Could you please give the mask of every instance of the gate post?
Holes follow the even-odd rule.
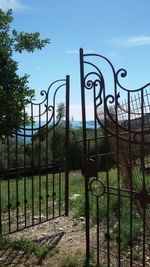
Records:
[[[86,258],[87,264],[89,263],[90,253],[90,243],[89,226],[89,191],[88,193],[89,179],[87,169],[87,157],[88,159],[87,150],[87,142],[86,123],[86,118],[85,99],[84,76],[83,57],[83,50],[84,49],[80,48],[80,66],[81,84],[81,95],[82,113],[82,120],[83,138],[83,152],[84,156],[83,158],[85,183],[85,208],[86,226]]]
[[[66,115],[66,123],[65,128],[66,126],[65,133],[65,215],[68,216],[69,210],[69,116],[70,118],[69,114],[70,96],[70,77],[68,74],[66,77]]]

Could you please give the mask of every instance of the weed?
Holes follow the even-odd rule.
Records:
[[[62,262],[61,267],[81,267],[82,265],[81,266],[81,261],[77,255],[71,255],[73,256],[68,256],[62,260]]]
[[[2,249],[9,246],[10,247],[15,250],[27,252],[25,253],[33,253],[40,259],[44,259],[47,253],[53,249],[55,248],[53,247],[45,244],[43,245],[39,244],[33,241],[21,240],[15,240],[4,238],[0,238],[0,249]]]

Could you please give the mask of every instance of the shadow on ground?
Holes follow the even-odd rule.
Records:
[[[15,249],[10,245],[6,245],[8,246],[1,247],[0,250],[0,267],[9,266],[13,267],[14,266],[41,266],[42,262],[42,261],[46,256],[48,252],[48,251],[45,253],[44,258],[37,257],[33,252],[28,252],[24,250],[20,249]],[[49,246],[50,250],[51,251],[55,249],[60,241],[64,234],[64,232],[59,232],[61,233],[53,234],[55,235],[41,237],[32,241],[40,245],[41,247],[41,249],[43,245]]]

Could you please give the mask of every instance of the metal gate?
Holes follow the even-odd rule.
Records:
[[[83,130],[84,160],[85,192],[86,239],[86,252],[87,262],[90,262],[91,256],[95,258],[97,266],[150,266],[150,84],[145,85],[139,89],[129,90],[122,85],[121,81],[127,76],[127,72],[123,69],[115,70],[111,62],[103,56],[96,54],[84,54],[82,48],[80,51],[81,85],[82,108]],[[94,139],[88,139],[86,124],[87,112],[87,107],[89,104],[89,99],[92,99],[91,106],[93,109],[94,131]]]
[[[0,161],[1,166],[0,173],[0,236],[18,231],[25,228],[39,224],[65,214],[68,215],[68,156],[69,134],[69,75],[65,79],[54,81],[49,87],[47,91],[42,90],[39,97],[43,99],[38,103],[30,102],[24,111],[24,122],[22,126],[16,126],[11,137],[4,136],[0,141],[1,152]],[[25,118],[27,113],[30,118],[31,123],[27,127]]]

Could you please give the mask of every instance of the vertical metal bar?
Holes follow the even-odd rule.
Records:
[[[59,200],[58,198],[59,204],[59,216],[61,216],[61,198],[62,194],[61,187],[61,180],[62,182],[61,171],[58,175],[58,183],[59,189],[58,187],[59,193]],[[68,216],[67,214],[66,216]]]
[[[18,182],[19,182],[18,179],[18,136],[16,132],[16,149],[15,147],[16,151],[15,150],[16,154],[16,211],[17,225],[17,230],[19,230],[19,197]]]
[[[70,110],[69,112],[70,98],[70,76],[67,75],[66,78],[66,118],[65,135],[65,215],[68,216],[69,210],[69,122],[70,114],[69,116]]]
[[[31,177],[32,181],[32,205],[31,203],[32,207],[32,225],[34,225],[34,178],[33,174],[34,162],[34,147],[33,140],[34,139],[32,137],[31,149],[31,159],[32,175]],[[33,104],[31,102],[31,119],[33,120]],[[33,122],[32,120],[31,130],[32,136],[33,137]]]
[[[143,180],[142,187],[143,187],[142,190],[146,195],[147,193],[145,177],[145,173],[144,169],[145,165],[145,151],[144,142],[145,144],[144,135],[144,96],[143,89],[141,89],[141,114],[142,118],[141,125],[141,159],[142,175]],[[143,267],[145,267],[146,262],[145,261],[146,249],[145,244],[146,246],[146,199],[145,202],[142,208],[143,208]]]
[[[26,176],[25,172],[26,166],[26,148],[27,150],[26,145],[26,133],[25,128],[26,124],[25,119],[25,108],[24,111],[24,141],[23,139],[24,144],[23,142],[24,148],[24,211],[25,225],[26,228],[27,224],[27,201],[26,186]]]
[[[110,266],[110,213],[109,215],[110,211],[110,199],[109,184],[109,176],[108,161],[108,156],[106,153],[106,175],[107,191],[107,238],[108,236],[107,241],[107,261],[108,267]],[[105,132],[105,145],[107,146],[108,137],[107,132],[106,130]]]
[[[0,178],[0,237],[2,234],[2,227],[3,229],[2,224],[2,181]]]
[[[133,244],[132,246],[133,240],[133,208],[133,187],[132,170],[132,164],[131,147],[131,115],[131,102],[130,91],[128,91],[128,161],[129,159],[128,168],[128,173],[129,177],[128,178],[130,181],[130,266],[132,267],[133,261],[133,252],[132,254],[133,248]]]
[[[47,102],[46,106],[47,104],[46,117],[46,141],[45,139],[46,144],[45,142],[46,148],[46,170],[47,168],[46,175],[46,220],[48,220],[48,206],[49,194],[48,181],[49,173],[48,175],[48,170],[49,154],[48,155],[49,147],[49,137],[48,133],[49,135],[48,128],[48,116],[49,108],[48,110],[49,103],[48,94],[47,98]]]
[[[38,164],[39,166],[38,165],[39,172],[38,176],[39,182],[39,222],[41,222],[41,207],[42,197],[41,190],[42,192],[41,183],[41,172],[40,174],[41,168],[41,104],[39,104],[39,127],[38,125],[39,129],[39,157],[38,161],[39,160]]]
[[[7,196],[8,200],[7,204],[9,205],[7,205],[8,209],[8,222],[9,234],[11,231],[11,217],[10,219],[11,215],[10,210],[11,209],[10,196],[10,180],[8,175],[8,179],[7,183],[8,181]],[[10,148],[9,137],[7,137],[7,171],[9,171],[10,167]]]
[[[0,178],[0,237],[2,234],[2,228],[3,230],[2,223],[2,181]]]
[[[88,139],[87,142],[87,148],[88,146],[87,150],[88,158],[90,157],[90,148],[91,150],[90,141],[92,140]]]
[[[52,213],[54,219],[55,216],[55,175],[53,172],[52,177]]]
[[[99,264],[99,260],[100,252],[99,254],[100,248],[100,244],[99,240],[100,238],[99,223],[99,207],[100,209],[99,204],[99,197],[96,197],[96,222],[97,236],[97,242],[96,240],[97,244],[97,267]]]
[[[82,113],[82,120],[83,138],[83,144],[84,162],[84,166],[85,184],[85,207],[86,225],[86,258],[87,264],[89,264],[90,252],[90,235],[89,230],[90,232],[89,223],[90,225],[89,216],[89,190],[88,186],[89,180],[86,166],[87,158],[87,142],[86,123],[86,112],[85,101],[85,97],[84,78],[84,67],[83,54],[83,50],[84,49],[80,48],[80,66],[81,84],[81,95]]]
[[[121,202],[120,185],[120,175],[119,160],[120,162],[119,155],[119,137],[118,120],[118,100],[117,95],[118,97],[117,88],[116,80],[114,81],[115,91],[114,89],[115,97],[115,120],[116,125],[115,129],[116,139],[116,158],[117,172],[118,194],[118,210],[117,214],[118,226],[118,236],[116,240],[118,244],[118,267],[122,266],[121,265],[121,222],[120,218],[121,212]]]
[[[56,109],[55,104],[55,96],[54,94],[53,103],[53,124],[52,137],[53,143],[52,158],[53,169],[52,180],[52,210],[53,208],[52,213],[54,219],[55,215],[55,194],[56,196],[55,189],[55,175],[54,171],[55,167],[54,166],[56,163],[56,156],[54,147],[55,141],[55,107]]]
[[[149,125],[149,119],[148,114],[150,110],[150,106],[149,102],[148,93],[146,89],[145,90],[145,94],[143,96],[145,100],[144,107],[144,112],[145,112],[144,116],[145,120],[144,121],[146,120],[147,121],[143,123],[146,123],[146,125]]]
[[[96,112],[97,112],[96,107],[96,83],[93,89],[94,105],[94,141],[95,155],[95,159],[97,163],[97,127]],[[100,244],[99,239],[100,241],[99,223],[99,207],[100,209],[99,204],[99,197],[96,197],[96,218],[97,234],[97,267],[99,264],[99,251],[100,247],[99,249]],[[98,179],[98,173],[96,178]]]
[[[110,200],[109,183],[109,176],[108,159],[108,155],[106,151],[106,175],[107,191],[107,263],[108,267],[110,266],[110,224],[109,226],[110,222],[110,217],[109,213],[110,209]],[[107,108],[105,107],[107,107],[107,103],[105,101],[106,93],[105,95],[106,91],[105,93],[105,86],[103,91],[104,107],[104,126],[105,124],[104,133],[105,143],[105,147],[107,147],[108,143],[108,139],[109,137],[108,136],[107,123],[107,117],[106,112]]]
[[[150,95],[147,91],[146,89],[146,96],[145,94],[147,101],[147,110],[146,110],[148,114],[150,111],[150,102],[149,97]]]

